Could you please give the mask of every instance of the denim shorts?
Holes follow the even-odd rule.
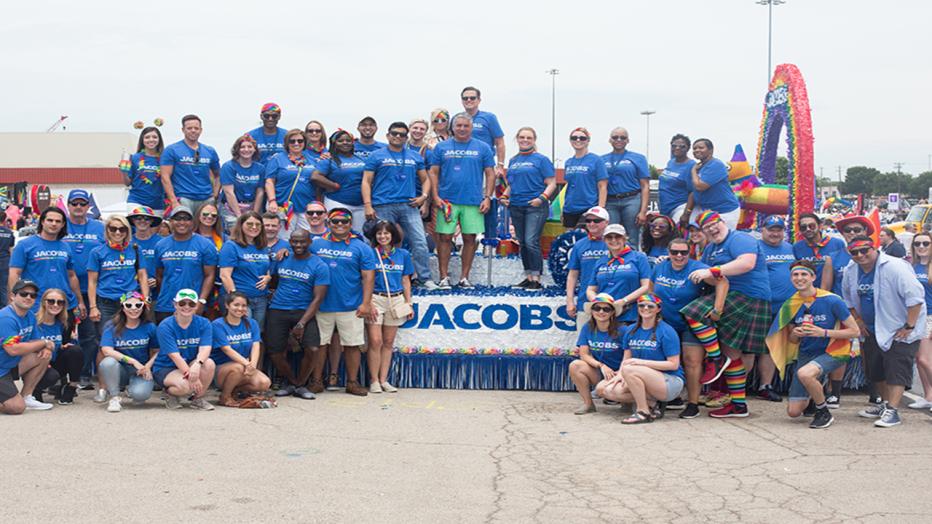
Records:
[[[822,377],[826,376],[846,363],[845,361],[837,360],[826,353],[811,355],[800,354],[797,363],[797,371],[807,364],[812,363],[816,364],[822,371]],[[789,401],[797,401],[808,400],[810,397],[808,392],[804,386],[794,374],[793,379],[788,392]]]
[[[681,344],[697,345],[701,346],[701,342],[699,340],[692,331],[688,327],[680,333],[680,340]]]
[[[662,374],[666,385],[667,394],[666,398],[661,400],[665,402],[668,402],[678,398],[684,387],[684,382],[681,377],[667,373]]]
[[[173,368],[162,368],[158,370],[153,370],[153,379],[155,383],[164,388],[165,387],[164,382],[165,379],[171,372],[176,370],[178,368],[171,367]]]

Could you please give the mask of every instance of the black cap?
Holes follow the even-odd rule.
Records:
[[[17,293],[23,289],[28,287],[32,287],[38,294],[39,290],[38,285],[34,281],[19,279],[14,285],[12,289],[12,293]]]

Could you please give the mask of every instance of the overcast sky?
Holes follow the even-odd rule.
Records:
[[[529,124],[538,130],[540,150],[549,155],[551,147],[551,77],[544,71],[557,67],[557,158],[571,155],[566,136],[573,127],[586,126],[594,133],[593,152],[607,153],[609,129],[621,124],[631,131],[630,150],[647,151],[644,109],[656,110],[650,121],[650,163],[664,165],[672,133],[713,139],[717,155],[727,161],[735,144],[741,143],[753,163],[767,80],[767,8],[751,0],[571,2],[533,1],[404,2],[358,0],[351,2],[253,2],[237,1],[84,2],[35,0],[0,4],[0,131],[43,131],[61,115],[69,115],[66,132],[131,131],[133,121],[164,117],[166,141],[180,139],[180,116],[193,111],[204,119],[203,142],[215,146],[226,160],[235,136],[257,126],[260,105],[271,100],[283,106],[283,127],[302,127],[310,119],[322,120],[329,132],[338,127],[354,129],[359,118],[370,113],[381,123],[380,140],[389,121],[426,117],[434,106],[460,110],[459,90],[470,83],[483,89],[482,109],[496,113],[505,129],[510,156],[516,149],[513,136],[518,127]],[[928,169],[932,147],[932,105],[926,101],[932,89],[932,1],[790,0],[774,9],[773,64],[795,63],[805,76],[812,108],[816,170],[835,177],[837,166],[868,165],[888,172],[897,161],[914,174]]]

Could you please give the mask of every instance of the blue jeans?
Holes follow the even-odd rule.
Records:
[[[249,311],[249,316],[257,322],[261,331],[264,332],[265,326],[265,321],[266,313],[269,302],[269,295],[263,295],[258,297],[251,297],[248,299]]]
[[[402,230],[410,248],[411,253],[418,279],[423,280],[431,280],[426,236],[424,231],[422,219],[418,208],[412,207],[406,203],[381,204],[374,207],[378,218],[396,223]]]
[[[99,340],[97,326],[87,317],[77,325],[78,338],[78,342],[84,356],[84,365],[81,372],[81,378],[91,378],[94,374],[94,370],[97,354],[99,347]],[[83,292],[83,298],[85,305],[89,304],[86,292]]]
[[[543,206],[537,207],[528,206],[524,207],[512,206],[509,209],[517,240],[520,245],[520,252],[525,275],[538,276],[542,274],[543,266],[540,241],[542,232],[549,214],[549,206]]]
[[[136,374],[136,369],[132,365],[119,362],[111,357],[106,357],[101,361],[99,372],[106,386],[108,393],[112,396],[118,396],[120,385],[127,385],[127,392],[134,402],[143,402],[149,398],[153,392],[154,384],[154,380],[146,380]]]
[[[605,205],[610,217],[609,223],[618,223],[624,226],[627,234],[628,243],[634,250],[640,250],[640,231],[636,223],[637,215],[640,210],[640,203],[641,195],[640,193],[620,199],[609,197]]]

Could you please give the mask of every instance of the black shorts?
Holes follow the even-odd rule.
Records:
[[[266,328],[264,338],[269,353],[280,353],[286,351],[291,331],[304,314],[304,310],[288,310],[268,309],[266,316]],[[320,344],[320,336],[316,319],[313,318],[306,324],[301,342],[302,349],[317,348]]]
[[[883,351],[879,346],[873,333],[862,343],[862,356],[865,366],[865,372],[871,382],[878,382],[885,381],[888,385],[907,386],[912,385],[913,369],[920,341],[916,341],[908,344],[904,342],[894,341],[889,350]]]
[[[563,212],[561,218],[563,226],[569,228],[576,228],[579,222],[583,215],[583,213],[571,213]]]
[[[14,382],[12,373],[8,373],[0,378],[0,403],[4,403],[6,401],[19,395],[19,391]]]

